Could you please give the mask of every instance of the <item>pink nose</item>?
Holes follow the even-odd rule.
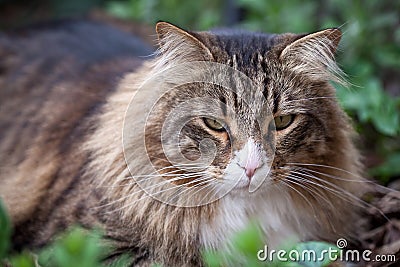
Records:
[[[250,179],[253,177],[256,170],[256,168],[254,167],[246,167],[245,170],[246,176]]]

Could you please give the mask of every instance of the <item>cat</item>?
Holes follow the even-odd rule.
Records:
[[[47,27],[0,35],[1,140],[0,145],[0,195],[8,210],[14,226],[13,249],[43,247],[59,233],[75,223],[89,229],[99,227],[105,230],[104,242],[111,242],[115,249],[107,260],[112,260],[120,254],[130,253],[132,266],[150,266],[153,262],[167,266],[202,266],[201,249],[229,248],[230,236],[256,221],[266,245],[276,248],[288,241],[325,240],[333,243],[342,236],[350,240],[357,238],[353,222],[358,216],[359,198],[365,187],[361,177],[363,169],[354,141],[355,136],[349,119],[339,105],[331,81],[343,83],[343,74],[335,63],[334,56],[341,37],[340,29],[332,28],[309,34],[270,34],[231,30],[196,32],[187,31],[166,22],[156,24],[159,46],[154,58],[139,57],[151,51],[135,37],[108,26],[92,22],[67,22],[54,27]]]

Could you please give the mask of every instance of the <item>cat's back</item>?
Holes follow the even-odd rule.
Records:
[[[135,68],[141,61],[139,57],[149,55],[153,50],[138,38],[128,33],[99,22],[83,21],[59,21],[46,24],[41,24],[30,27],[4,32],[0,32],[0,70],[1,96],[10,96],[18,94],[18,98],[35,91],[35,95],[39,95],[44,90],[47,94],[57,85],[64,83],[77,83],[85,78],[92,72],[102,72],[106,74],[114,72],[115,74],[128,68]],[[98,76],[90,82],[96,82],[102,76]],[[103,81],[99,81],[100,86],[109,76],[103,77]],[[82,91],[81,87],[77,90]]]
[[[86,21],[64,21],[46,25],[40,25],[15,31],[0,33],[0,195],[9,207],[13,207],[11,214],[15,221],[22,221],[41,199],[41,192],[48,190],[58,175],[62,176],[66,184],[70,182],[67,177],[75,177],[86,160],[84,155],[74,155],[92,125],[88,125],[89,118],[97,112],[125,73],[133,71],[142,64],[143,56],[149,55],[152,49],[138,38],[130,34],[101,23]],[[63,185],[59,186],[61,193]],[[27,191],[30,195],[26,196]]]

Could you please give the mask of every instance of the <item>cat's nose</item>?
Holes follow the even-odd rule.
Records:
[[[244,167],[245,173],[249,180],[254,176],[255,172],[260,165],[260,160],[257,158],[250,158],[246,163]]]
[[[245,170],[246,176],[250,179],[253,177],[256,170],[256,167],[250,166],[252,167],[247,167],[246,165]]]
[[[249,180],[253,177],[257,169],[258,168],[262,165],[261,158],[261,154],[259,146],[251,139],[250,138],[244,147],[240,152],[238,165],[242,168],[243,168],[245,173]]]

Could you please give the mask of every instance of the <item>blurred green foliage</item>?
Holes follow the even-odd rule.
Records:
[[[121,258],[110,264],[106,265],[101,261],[112,248],[103,244],[105,242],[100,242],[101,236],[100,231],[86,231],[80,228],[74,228],[64,233],[52,244],[39,251],[32,252],[30,251],[23,251],[20,253],[14,253],[9,250],[11,239],[11,223],[0,198],[0,266],[27,267],[35,267],[39,266],[44,267],[91,267],[112,266],[117,267],[128,266],[128,259],[126,255],[119,257]]]
[[[214,0],[192,1],[170,0],[163,1],[155,0],[140,1],[132,0],[127,1],[112,1],[107,4],[107,8],[111,14],[121,18],[129,19],[133,19],[151,24],[155,24],[157,21],[161,20],[173,22],[179,25],[186,25],[195,29],[207,29],[220,23],[221,13],[223,9],[223,2]]]
[[[0,262],[1,264],[1,259],[3,259],[6,255],[9,248],[9,240],[11,236],[11,225],[10,220],[8,216],[5,211],[5,209],[2,203],[1,198],[0,200]]]
[[[95,267],[107,266],[116,267],[129,266],[129,256],[123,255],[118,259],[111,263],[105,263],[101,260],[106,258],[108,252],[112,252],[112,247],[104,245],[101,241],[101,235],[99,231],[93,231],[89,232],[80,228],[73,228],[57,238],[54,243],[38,251],[24,251],[17,253],[9,251],[9,247],[11,240],[11,224],[5,209],[0,198],[0,266],[25,267]],[[222,249],[217,251],[208,250],[203,252],[203,259],[205,264],[210,267],[231,266],[247,266],[259,267],[263,266],[276,267],[320,267],[325,266],[332,261],[326,256],[324,260],[314,261],[285,261],[283,262],[275,260],[273,262],[265,261],[260,261],[257,257],[258,251],[264,248],[264,243],[258,230],[257,225],[253,223],[249,225],[246,229],[234,235],[231,241],[231,246],[229,250]],[[291,247],[285,251],[294,250],[298,251],[300,255],[303,250],[311,250],[315,251],[316,255],[321,255],[322,251],[330,248],[337,249],[335,246],[322,242],[304,242]],[[288,258],[288,255],[283,256]]]
[[[75,228],[65,234],[50,247],[43,250],[39,253],[39,263],[43,266],[57,266],[62,267],[75,266],[79,267],[92,266],[100,266],[100,260],[106,248],[100,246],[101,242],[100,241],[101,235],[96,232],[88,233],[79,228]]]
[[[208,250],[203,252],[203,258],[206,265],[210,267],[233,266],[264,267],[321,267],[326,266],[333,261],[328,256],[319,258],[319,256],[329,250],[329,248],[336,251],[336,253],[332,253],[332,258],[339,256],[339,250],[336,246],[323,242],[319,242],[313,241],[300,243],[283,248],[286,254],[278,256],[282,259],[280,261],[276,254],[273,257],[273,262],[269,257],[271,251],[265,250],[264,244],[261,238],[261,234],[258,229],[255,223],[251,224],[245,229],[235,234],[231,240],[231,247],[228,249],[221,249],[217,251]],[[300,256],[304,250],[309,251],[313,251],[317,257],[315,260],[300,259],[299,261],[290,260],[297,256],[294,252],[295,250]],[[257,257],[259,250],[264,250],[260,255],[261,260]]]
[[[348,75],[350,88],[337,87],[338,97],[345,110],[354,118],[356,128],[362,137],[364,152],[370,173],[383,182],[387,182],[400,176],[400,104],[400,1],[356,0],[352,1],[342,0],[312,1],[294,0],[290,1],[272,0],[223,0],[189,1],[167,0],[113,0],[106,5],[107,10],[114,15],[152,24],[160,20],[165,20],[189,29],[203,30],[226,25],[266,32],[311,32],[330,27],[340,27],[344,34],[337,61]],[[233,24],[229,17],[236,18]]]

